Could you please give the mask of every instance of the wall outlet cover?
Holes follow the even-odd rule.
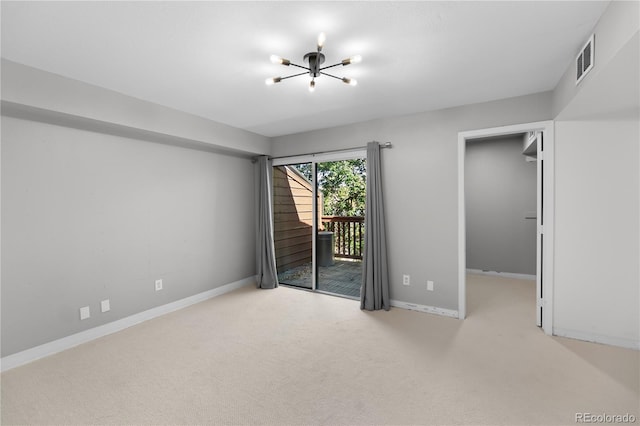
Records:
[[[108,299],[101,301],[101,312],[106,312],[110,311],[110,300]]]
[[[427,290],[429,291],[433,291],[434,289],[434,282],[429,280],[427,282]]]
[[[406,286],[410,285],[410,275],[404,274],[403,277],[403,285],[407,285]]]
[[[155,290],[158,291],[162,290],[163,288],[163,283],[162,279],[157,279],[159,280],[155,280]]]
[[[83,320],[90,318],[90,306],[80,307],[80,319]]]

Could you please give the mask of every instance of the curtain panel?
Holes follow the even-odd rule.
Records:
[[[272,289],[278,287],[274,240],[272,197],[272,163],[267,156],[262,156],[258,158],[259,176],[258,222],[258,251],[257,262],[258,288],[265,289]]]
[[[380,145],[376,142],[370,142],[367,146],[367,173],[365,219],[365,239],[363,259],[363,268],[361,292],[361,310],[390,310],[388,263],[387,258],[385,220],[383,198],[380,153]]]

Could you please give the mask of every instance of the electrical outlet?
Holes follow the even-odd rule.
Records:
[[[404,274],[403,277],[403,285],[409,286],[410,284],[410,275]]]
[[[155,280],[155,290],[158,291],[162,290],[163,288],[163,283],[162,279],[157,279],[159,280]]]
[[[80,307],[80,319],[83,320],[90,318],[90,306]]]
[[[434,289],[434,282],[429,280],[427,282],[427,290],[429,291],[433,291]]]
[[[110,311],[110,303],[109,299],[107,299],[102,301],[101,302],[101,311],[102,313]]]

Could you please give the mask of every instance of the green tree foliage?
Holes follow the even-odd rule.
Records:
[[[364,159],[354,159],[341,161],[318,163],[318,187],[323,196],[323,215],[344,216],[364,216],[365,210],[366,172],[366,163]],[[308,180],[312,181],[312,169],[310,163],[294,165]]]
[[[324,215],[347,216],[364,216],[365,210],[366,172],[365,159],[354,159],[341,161],[322,163],[318,164],[318,184],[323,196]]]

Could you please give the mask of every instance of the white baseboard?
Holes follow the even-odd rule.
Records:
[[[513,273],[506,272],[488,271],[481,270],[475,269],[466,269],[467,273],[483,275],[496,276],[518,279],[532,280],[536,281],[536,275],[527,274]]]
[[[553,335],[561,337],[565,337],[585,341],[620,347],[629,349],[640,350],[640,341],[631,339],[600,335],[593,333],[584,332],[554,327],[553,330]]]
[[[400,301],[394,300],[390,301],[392,307],[394,307],[428,313],[455,318],[458,319],[458,311],[440,308],[424,305],[416,304]]]
[[[251,276],[195,295],[160,306],[99,326],[41,345],[4,357],[0,359],[0,371],[4,372],[11,369],[60,352],[141,323],[149,320],[212,298],[251,284],[255,284],[257,277]]]

